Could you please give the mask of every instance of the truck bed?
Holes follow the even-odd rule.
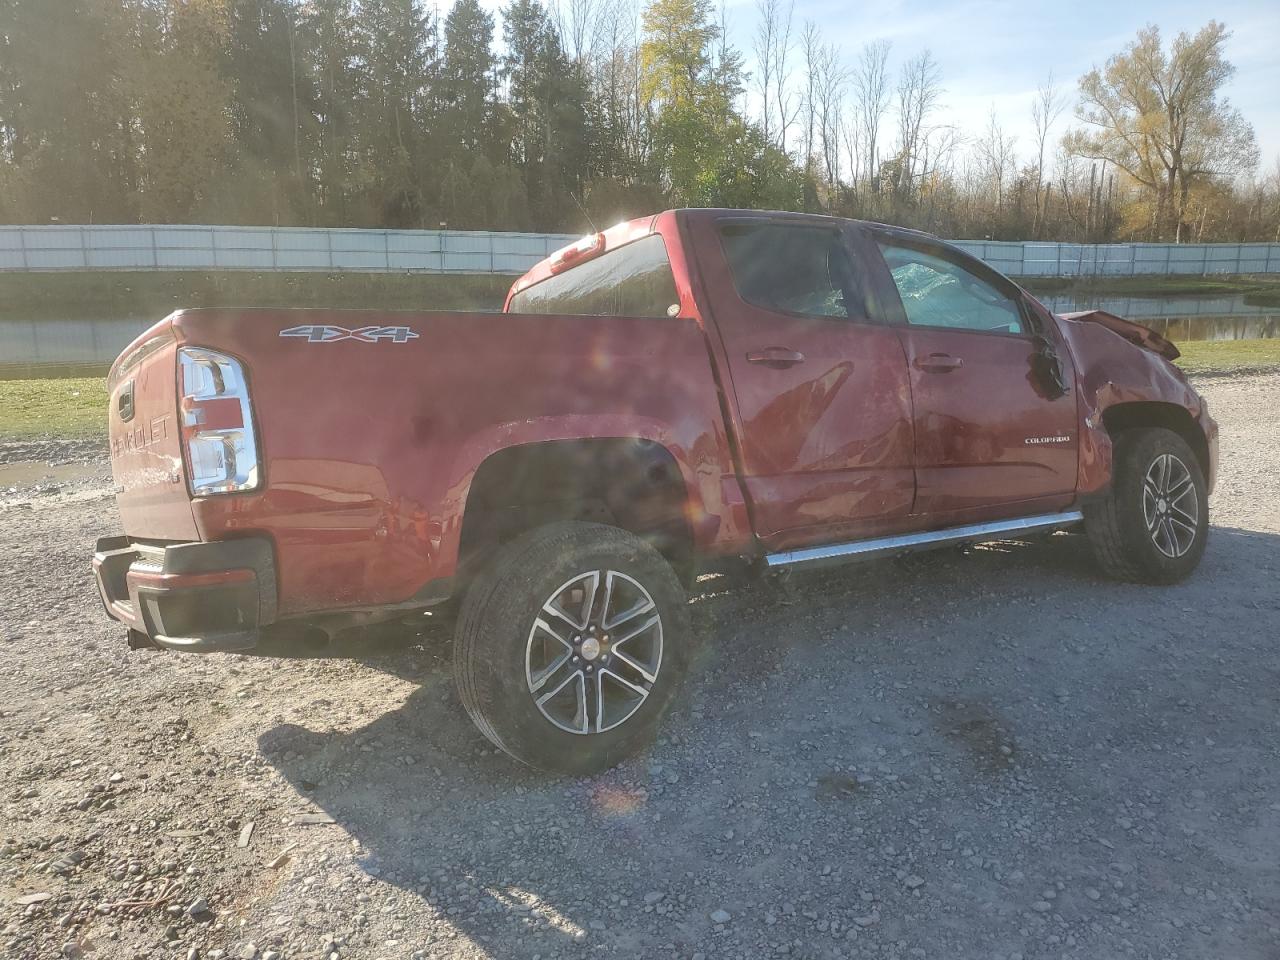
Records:
[[[747,536],[705,340],[699,327],[679,320],[504,314],[299,310],[192,310],[175,312],[134,344],[161,343],[133,362],[127,351],[112,380],[112,461],[125,531],[161,541],[229,539],[241,534],[246,517],[275,544],[280,614],[406,602],[454,573],[467,490],[481,463],[495,451],[525,443],[587,437],[642,437],[671,450],[695,505],[689,516],[699,547],[727,550]],[[178,444],[174,352],[181,346],[210,346],[245,361],[263,468],[262,488],[252,493],[190,498]],[[155,422],[166,429],[150,444],[127,446],[136,424]],[[131,382],[137,407],[132,425],[120,422],[119,397]]]

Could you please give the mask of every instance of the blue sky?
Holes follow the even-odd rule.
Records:
[[[859,3],[848,0],[795,0],[795,36],[806,19],[818,23],[826,42],[839,44],[851,64],[865,42],[882,38],[892,41],[891,69],[928,47],[941,66],[944,91],[942,117],[971,137],[984,128],[993,105],[1006,132],[1015,135],[1020,163],[1030,159],[1034,141],[1030,109],[1035,90],[1053,69],[1056,84],[1068,96],[1068,107],[1052,132],[1054,143],[1072,122],[1077,78],[1121,49],[1148,23],[1156,23],[1168,39],[1183,31],[1195,32],[1211,19],[1219,19],[1232,31],[1227,55],[1237,69],[1226,95],[1253,125],[1261,151],[1260,173],[1273,171],[1280,153],[1280,0],[1219,0],[1211,4],[1189,0],[1060,0],[1050,3],[1013,0],[877,0]],[[758,18],[755,0],[720,0],[726,3],[730,38],[753,69],[751,51]],[[481,0],[489,9],[498,11],[508,0]],[[640,7],[646,0],[630,0]]]
[[[1071,102],[1054,132],[1060,135],[1072,121],[1077,77],[1122,49],[1148,22],[1157,24],[1167,39],[1184,30],[1194,32],[1212,18],[1224,22],[1232,32],[1226,51],[1237,71],[1228,88],[1228,97],[1253,125],[1262,154],[1261,170],[1272,170],[1280,153],[1280,2],[1221,0],[1216,3],[1142,0],[1033,3],[1028,0],[883,0],[861,4],[838,0],[794,0],[797,26],[808,18],[820,25],[825,41],[840,44],[851,62],[866,41],[884,38],[892,42],[891,68],[928,47],[941,65],[946,118],[971,136],[984,127],[993,104],[1005,130],[1016,135],[1019,158],[1026,161],[1034,147],[1030,107],[1035,90],[1051,70]],[[728,0],[730,38],[748,56],[757,19],[755,0]]]

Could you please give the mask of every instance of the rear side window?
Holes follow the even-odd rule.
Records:
[[[802,224],[775,223],[729,224],[720,226],[721,242],[738,294],[744,301],[771,311],[817,317],[868,319],[861,283],[855,276],[840,232],[833,228]]]
[[[662,236],[655,234],[617,248],[522,290],[512,297],[508,310],[513,313],[645,317],[669,317],[679,313],[679,301],[671,268]]]

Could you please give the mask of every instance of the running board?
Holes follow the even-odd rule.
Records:
[[[967,525],[952,528],[800,549],[766,555],[765,561],[768,568],[795,566],[814,566],[851,560],[897,555],[945,545],[1003,539],[1019,534],[1051,531],[1068,527],[1084,520],[1082,512],[1075,510],[1060,513],[1039,515],[1009,520]]]

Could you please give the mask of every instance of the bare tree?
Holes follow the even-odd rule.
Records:
[[[1015,138],[1005,134],[998,120],[994,105],[991,106],[987,128],[975,144],[975,148],[982,165],[985,181],[994,190],[995,212],[999,214],[1003,207],[1005,182],[1015,168],[1016,162],[1014,151]]]
[[[758,21],[752,48],[756,61],[756,69],[753,76],[754,84],[761,101],[761,131],[766,142],[772,142],[771,127],[773,116],[771,104],[773,89],[774,52],[781,29],[782,14],[780,0],[757,0]]]
[[[850,184],[856,199],[859,191],[859,175],[862,168],[861,163],[861,152],[863,147],[861,137],[861,129],[856,116],[852,120],[841,123],[840,136],[844,147],[850,175]]]
[[[863,155],[865,175],[875,193],[879,193],[878,156],[881,123],[888,109],[890,98],[887,64],[891,46],[890,41],[881,39],[864,45],[852,75],[855,103],[856,122]]]
[[[1265,196],[1264,202],[1270,209],[1266,215],[1275,219],[1276,225],[1274,241],[1280,244],[1280,155],[1275,160],[1274,166],[1264,186]]]
[[[597,13],[590,43],[592,80],[605,119],[603,135],[609,140],[609,148],[603,152],[609,157],[609,176],[632,176],[647,157],[651,143],[649,119],[640,89],[638,13],[633,0],[609,0]]]
[[[568,55],[574,62],[583,63],[590,56],[601,16],[604,12],[600,10],[597,0],[559,0],[554,8],[556,25]]]
[[[926,157],[927,140],[930,132],[928,122],[942,94],[940,67],[927,49],[905,63],[899,78],[897,89],[899,135],[895,183],[897,195],[905,198],[911,195],[923,170],[927,168]]]
[[[814,102],[810,115],[816,118],[817,145],[821,156],[826,181],[833,192],[839,187],[842,166],[840,151],[841,129],[844,124],[842,107],[849,74],[843,62],[839,48],[832,44],[817,45],[810,67],[813,73],[813,82],[808,85]]]
[[[756,61],[754,84],[761,101],[761,129],[766,141],[785,151],[789,129],[795,118],[794,95],[790,89],[790,55],[793,48],[792,31],[794,0],[765,0],[756,0],[760,18],[753,43],[753,51]]]
[[[801,44],[805,73],[805,84],[801,107],[804,119],[804,125],[802,145],[802,165],[807,169],[812,162],[817,132],[819,73],[819,61],[821,53],[820,32],[818,25],[813,21],[806,21],[803,28]]]
[[[1052,69],[1043,84],[1038,88],[1032,104],[1032,115],[1035,128],[1038,151],[1037,155],[1035,189],[1035,208],[1033,228],[1033,234],[1039,238],[1044,218],[1045,156],[1049,131],[1065,109],[1067,99],[1059,93],[1055,87]]]

